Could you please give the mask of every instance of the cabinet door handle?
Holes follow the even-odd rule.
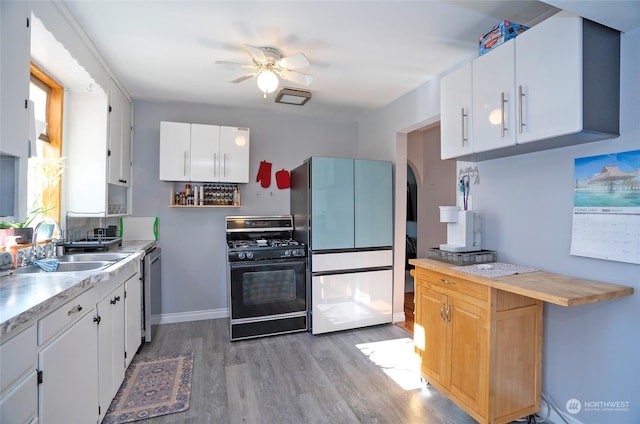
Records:
[[[451,324],[451,314],[452,312],[451,305],[448,305],[447,309],[445,314],[447,323],[450,324]]]
[[[223,164],[224,168],[223,169],[224,171],[223,176],[226,177],[227,175],[227,169],[226,164],[227,154],[225,153],[223,157]]]
[[[455,282],[453,281],[448,280],[444,279],[441,278],[440,281],[446,284],[451,285],[455,285]]]
[[[519,85],[518,90],[518,109],[519,129],[519,133],[523,133],[523,127],[527,125],[523,122],[523,99],[526,94],[524,93],[522,85]]]
[[[442,320],[445,321],[445,304],[442,304],[440,311],[440,315]]]
[[[505,133],[508,129],[505,126],[505,103],[509,102],[505,98],[505,94],[503,91],[501,94],[501,137],[503,137],[504,139]]]
[[[469,115],[465,113],[465,109],[461,107],[461,137],[462,147],[464,147],[465,143],[468,139],[465,135],[465,120],[468,116]]]
[[[120,296],[115,296],[111,301],[110,299],[110,304],[115,305],[119,300],[120,302]]]
[[[214,177],[217,177],[217,153],[214,153]]]
[[[68,311],[67,314],[69,316],[75,313],[82,311],[83,307],[79,304],[75,306]]]
[[[186,176],[187,174],[187,151],[184,151],[183,154],[183,176]]]

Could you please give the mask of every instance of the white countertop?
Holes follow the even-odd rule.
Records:
[[[142,241],[123,241],[122,246],[118,248],[109,250],[109,252],[132,252],[129,256],[117,262],[105,269],[93,271],[54,273],[20,274],[0,277],[0,341],[4,341],[28,326],[38,319],[99,282],[106,280],[117,274],[129,262],[140,259],[148,248],[154,245],[155,241],[140,240]]]

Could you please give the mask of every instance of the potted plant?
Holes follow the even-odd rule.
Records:
[[[40,207],[31,210],[27,215],[24,221],[18,222],[13,220],[7,221],[0,221],[0,229],[12,229],[13,235],[19,237],[15,242],[22,243],[31,243],[33,236],[33,229],[31,225],[38,216],[45,213],[49,210],[53,209],[53,207]]]

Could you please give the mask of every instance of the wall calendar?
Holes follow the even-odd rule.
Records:
[[[574,159],[574,201],[572,227],[572,236],[570,254],[601,259],[640,264],[640,150]]]

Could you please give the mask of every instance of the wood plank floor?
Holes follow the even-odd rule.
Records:
[[[155,326],[153,341],[143,346],[137,357],[152,357],[188,352],[195,354],[190,406],[187,411],[141,421],[154,424],[177,423],[199,424],[212,423],[284,424],[315,423],[387,423],[400,424],[423,423],[435,424],[442,423],[476,423],[473,419],[433,388],[425,385],[413,390],[405,390],[385,373],[386,364],[377,365],[355,345],[412,337],[409,333],[397,325],[387,325],[316,336],[306,333],[300,333],[234,342],[229,341],[228,320],[217,319]]]

